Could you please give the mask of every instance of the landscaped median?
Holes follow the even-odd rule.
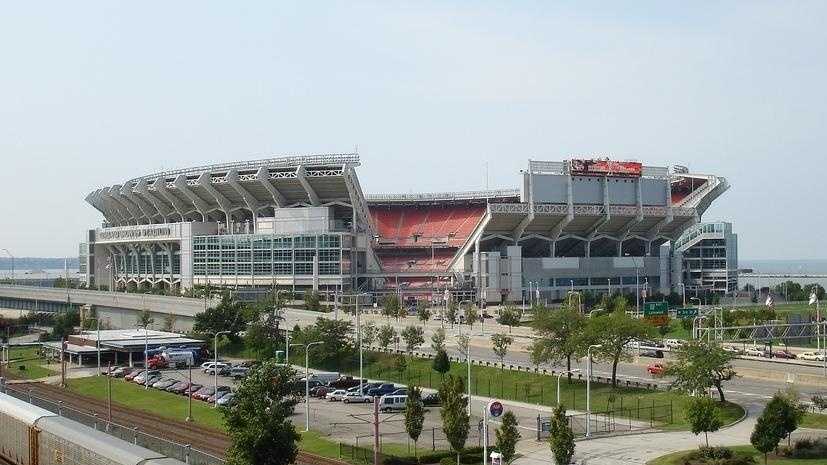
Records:
[[[46,362],[39,353],[39,346],[18,346],[9,348],[9,359],[8,368],[3,375],[11,379],[38,379],[47,377],[56,373],[43,366]]]
[[[709,464],[732,465],[763,464],[764,460],[763,455],[751,446],[735,446],[727,448],[733,452],[733,457],[729,459],[718,458],[717,461],[703,461],[694,457],[698,454],[699,449],[677,452],[662,456],[648,462],[647,465],[704,465]],[[767,465],[823,465],[827,464],[827,459],[823,458],[815,458],[813,459],[788,457],[781,455],[772,454],[768,456]]]
[[[612,417],[648,422],[656,428],[684,430],[689,428],[684,414],[685,406],[690,397],[677,392],[621,386],[612,389],[611,384],[591,382],[591,410],[597,414],[611,412]],[[472,395],[518,401],[536,405],[555,406],[557,401],[557,377],[532,371],[520,371],[472,364]],[[442,376],[432,368],[432,359],[405,356],[405,369],[400,371],[397,362],[399,355],[371,352],[365,354],[364,373],[366,378],[436,389],[440,386]],[[586,383],[575,375],[570,385],[564,376],[560,384],[560,399],[568,410],[586,411]],[[721,407],[721,416],[725,425],[733,423],[743,417],[744,411],[740,405],[725,402]],[[467,363],[451,362],[449,373],[465,379],[467,375]],[[359,374],[358,364],[337,370],[355,376]],[[304,357],[300,354],[291,354],[291,361],[296,365],[304,365]]]

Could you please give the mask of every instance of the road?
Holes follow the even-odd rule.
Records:
[[[725,384],[725,394],[729,400],[744,404],[754,401],[768,400],[775,392],[794,387],[804,399],[808,400],[813,394],[827,392],[827,380],[824,376],[824,369],[815,362],[806,365],[783,363],[765,360],[737,359],[732,363],[740,376]],[[474,325],[471,338],[471,355],[474,360],[499,362],[490,347],[490,335],[496,332],[509,333],[508,327],[500,325],[492,320],[486,320],[485,326]],[[510,332],[515,340],[506,359],[506,364],[531,366],[526,348],[530,342],[531,328],[515,327]],[[646,372],[646,365],[656,360],[642,357],[618,364],[618,376],[624,379],[649,383],[666,382],[654,378]],[[291,328],[297,324],[301,327],[313,324],[318,317],[333,318],[355,322],[354,317],[343,312],[325,314],[303,310],[289,309],[284,314],[286,326]],[[397,329],[410,325],[423,325],[413,316],[396,321],[377,314],[362,314],[363,323],[372,322],[377,325],[391,324]],[[468,335],[468,326],[444,324],[449,355],[456,357],[460,355],[456,343],[456,336],[461,332]],[[443,323],[431,320],[424,325],[426,342],[420,351],[429,352],[430,335],[437,329],[443,327]],[[611,376],[611,364],[594,361],[594,376]],[[572,361],[572,367],[585,372],[585,360]],[[545,364],[539,368],[561,370],[564,366]]]

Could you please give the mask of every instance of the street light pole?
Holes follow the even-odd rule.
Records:
[[[585,436],[590,437],[591,430],[590,425],[590,417],[591,413],[590,404],[590,382],[592,375],[592,366],[591,349],[596,348],[602,347],[602,344],[596,344],[594,345],[590,345],[587,350],[587,367],[588,371],[587,378],[587,382],[586,411],[587,409],[586,417],[586,431]]]
[[[218,349],[217,345],[218,337],[223,334],[229,334],[231,331],[220,331],[215,333],[214,338],[214,363],[213,367],[214,381],[214,394],[216,394],[218,385],[217,381],[218,373]],[[213,407],[214,409],[218,406],[217,402],[214,402]]]
[[[148,390],[148,381],[149,377],[148,372],[149,372],[148,359],[148,324],[143,326],[145,333],[145,337],[144,368],[145,366],[144,375],[144,384],[145,390]]]
[[[568,374],[572,374],[580,371],[580,369],[575,369],[571,370],[565,371],[558,373],[557,378],[557,404],[559,407],[561,398],[561,393],[560,382],[562,375]],[[574,407],[572,404],[571,408],[573,409]]]
[[[309,431],[310,418],[309,397],[309,351],[312,346],[322,344],[322,341],[317,341],[309,343],[305,346],[305,354],[306,362],[305,366],[306,370],[305,369],[306,377],[305,375],[306,383],[305,401],[306,407],[306,413],[305,432]]]

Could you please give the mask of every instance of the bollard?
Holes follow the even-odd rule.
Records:
[[[98,428],[98,414],[96,413],[93,414],[94,424],[94,428],[97,432]]]
[[[138,435],[138,428],[136,425],[133,429],[133,442],[136,446],[137,445]]]
[[[32,390],[30,387],[28,390],[28,401],[31,405],[32,401]]]
[[[58,401],[58,415],[61,416],[62,416],[63,401]]]
[[[185,447],[185,458],[184,462],[187,464],[191,463],[190,462],[191,446],[190,444],[187,444],[183,447]]]

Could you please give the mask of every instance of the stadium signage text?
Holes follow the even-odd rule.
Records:
[[[614,161],[607,159],[573,159],[569,161],[572,174],[599,176],[609,176],[640,177],[642,174],[642,164],[638,162],[632,162]]]
[[[156,227],[154,228],[135,229],[115,230],[103,230],[97,232],[97,240],[102,241],[107,241],[129,239],[155,238],[171,236],[172,232],[171,227]]]

